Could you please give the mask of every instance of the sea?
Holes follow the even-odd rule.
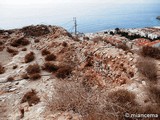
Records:
[[[42,6],[36,5],[28,5],[24,6],[8,5],[0,6],[0,29],[9,29],[20,28],[24,26],[31,25],[43,24],[48,25],[54,25],[61,26],[68,30],[70,32],[74,32],[74,26],[75,22],[72,17],[76,17],[77,27],[77,31],[80,33],[89,33],[101,31],[109,29],[122,28],[140,28],[147,27],[160,26],[160,20],[155,19],[157,18],[155,17],[160,16],[160,3],[133,3],[135,4],[127,3],[122,3],[124,4],[118,3],[100,3],[102,2],[94,3],[87,3],[83,2],[77,3],[64,2],[66,3],[45,4]]]

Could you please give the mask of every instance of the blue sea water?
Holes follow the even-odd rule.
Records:
[[[117,27],[122,28],[140,28],[145,27],[160,26],[160,20],[155,19],[157,18],[155,17],[160,16],[160,4],[158,3],[152,3],[140,4],[136,3],[132,4],[125,3],[127,4],[118,4],[96,3],[66,3],[64,4],[54,4],[43,6],[18,6],[20,7],[12,6],[1,6],[0,9],[0,28],[3,29],[9,29],[22,27],[28,25],[35,24],[39,24],[56,25],[61,26],[65,28],[70,32],[73,32],[74,28],[72,27],[74,26],[73,17],[77,17],[78,31],[81,32],[85,33],[90,32],[94,32],[101,31],[107,29],[113,29]]]

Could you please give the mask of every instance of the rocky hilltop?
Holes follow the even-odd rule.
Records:
[[[137,33],[133,35],[133,30],[128,31],[117,29],[114,31],[108,31],[97,33],[92,33],[77,37],[73,36],[64,29],[56,26],[36,25],[38,26],[28,26],[20,29],[8,30],[0,30],[0,115],[2,120],[60,120],[112,120],[116,119],[120,120],[125,119],[125,113],[134,113],[138,114],[145,113],[149,113],[160,114],[160,88],[160,53],[159,48],[150,45],[159,43],[157,42],[158,36],[155,40],[145,37],[137,36]],[[151,34],[154,32],[157,36],[160,34],[158,28],[147,28],[138,31],[146,31]],[[147,41],[148,44],[143,45]]]

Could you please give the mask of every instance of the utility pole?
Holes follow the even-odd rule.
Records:
[[[75,36],[77,36],[77,22],[76,17],[73,18],[75,31]]]

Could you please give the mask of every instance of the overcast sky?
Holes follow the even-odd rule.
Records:
[[[8,4],[15,5],[22,5],[31,4],[29,5],[36,4],[41,4],[41,5],[45,4],[49,4],[53,3],[51,4],[57,3],[64,2],[62,3],[67,2],[74,2],[72,3],[81,2],[90,3],[94,2],[95,4],[95,2],[100,3],[100,2],[113,3],[146,3],[153,2],[151,3],[156,2],[154,3],[159,2],[160,2],[160,0],[0,0],[0,4],[3,5],[10,5]]]

